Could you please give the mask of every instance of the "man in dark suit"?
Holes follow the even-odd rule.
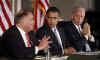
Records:
[[[54,7],[51,7],[47,10],[46,17],[47,24],[46,24],[42,27],[39,29],[38,30],[36,34],[37,37],[41,39],[43,36],[50,36],[50,42],[49,40],[50,44],[49,42],[50,48],[49,49],[50,55],[54,56],[57,55],[55,56],[60,56],[64,54],[64,40],[66,40],[66,36],[65,38],[64,35],[65,37],[63,29],[57,26],[57,24],[61,17],[60,16],[60,12],[58,8]]]
[[[34,36],[34,33],[33,32],[29,32],[33,30],[33,23],[34,25],[33,15],[31,11],[27,11],[24,10],[20,11],[17,15],[16,13],[15,20],[15,25],[10,28],[4,33],[2,38],[3,40],[2,39],[3,43],[3,46],[5,50],[6,55],[9,57],[11,57],[12,60],[17,59],[33,59],[36,53],[37,55],[38,51],[45,49],[48,49],[48,39],[50,38],[43,37],[41,41],[40,41],[38,46],[35,45],[39,42],[36,42],[36,40]]]
[[[67,45],[67,47],[65,51],[66,53],[70,53],[82,51],[92,51],[91,46],[90,48],[89,42],[90,42],[94,43],[95,41],[93,36],[91,35],[90,28],[89,24],[86,22],[83,26],[83,28],[81,28],[81,24],[83,23],[85,15],[85,9],[83,8],[75,8],[72,13],[72,21],[65,22],[61,22],[65,25],[63,25],[65,30],[66,37],[68,38],[69,43],[65,45]]]

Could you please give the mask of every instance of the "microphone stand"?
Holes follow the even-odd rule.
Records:
[[[51,60],[49,49],[47,49],[47,51],[46,60]]]

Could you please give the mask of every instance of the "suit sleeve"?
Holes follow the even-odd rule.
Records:
[[[20,58],[31,58],[35,56],[34,52],[35,52],[34,46],[29,48],[26,48],[23,42],[21,41],[24,41],[20,38],[22,38],[20,34],[17,33],[19,32],[15,32],[11,31],[13,32],[6,32],[3,36],[3,42],[5,49],[5,50],[7,53],[7,55],[9,55],[13,57]]]

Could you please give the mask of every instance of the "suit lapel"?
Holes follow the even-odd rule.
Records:
[[[63,46],[64,48],[64,41],[63,41],[65,36],[64,35],[63,31],[64,32],[61,28],[59,28],[57,27],[61,40]]]
[[[74,31],[76,35],[79,35],[77,36],[81,38],[79,39],[83,39],[85,37],[81,34],[80,34],[74,24],[73,23],[71,24],[73,31]]]
[[[77,29],[73,23],[71,23],[72,28],[74,32],[80,36],[81,36]]]
[[[57,41],[57,39],[55,35],[48,25],[45,26],[46,30],[45,28],[45,34],[46,36],[50,36],[52,40]]]
[[[50,30],[50,27],[48,25],[44,27],[47,28],[45,30],[45,34],[48,34],[46,35],[51,37],[52,44],[51,42],[50,47],[51,45],[50,51],[55,54],[56,52],[56,55],[61,54],[61,46],[60,46],[58,41],[57,38],[52,30],[51,28]]]
[[[19,44],[22,44],[20,45],[25,46],[25,44],[20,32],[19,31],[17,27],[15,25],[16,35],[17,33],[17,38],[19,38],[18,41],[19,39]]]
[[[49,33],[51,37],[52,40],[54,40],[54,42],[57,42],[57,39],[53,31],[50,29],[50,33]]]

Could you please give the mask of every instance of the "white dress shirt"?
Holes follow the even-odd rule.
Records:
[[[28,47],[27,40],[25,39],[27,39],[25,35],[26,32],[20,28],[21,27],[16,26],[20,33],[24,41],[25,46]],[[39,47],[35,46],[35,54],[39,53],[38,52],[38,48]]]
[[[27,41],[28,41],[25,34],[26,32],[17,26],[18,30],[19,30],[22,37],[24,41],[26,47],[28,47]]]

